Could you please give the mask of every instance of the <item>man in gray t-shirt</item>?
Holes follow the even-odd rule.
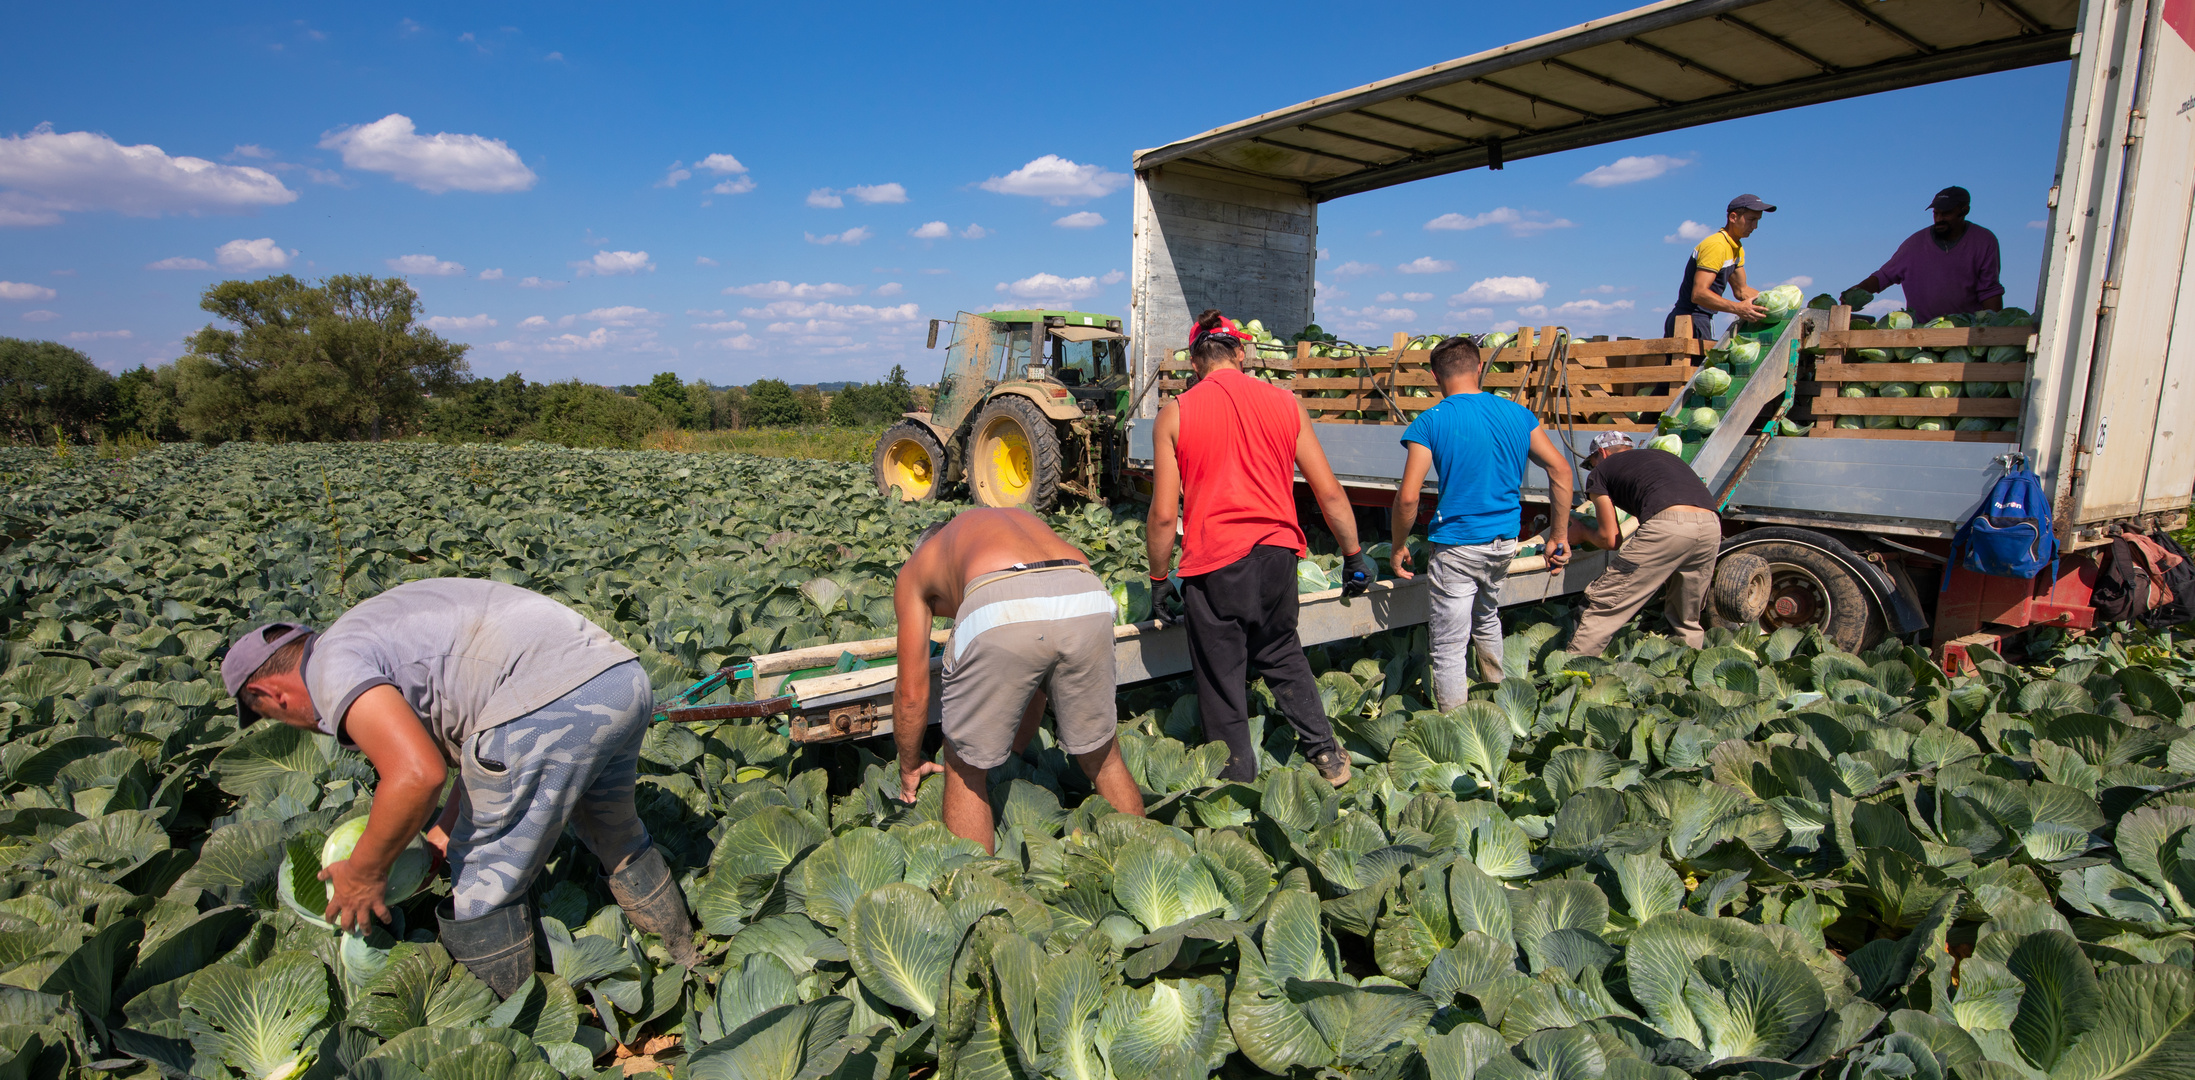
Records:
[[[533,972],[533,924],[526,893],[568,823],[601,862],[613,895],[637,928],[661,935],[673,959],[690,966],[695,958],[690,915],[661,852],[654,847],[633,806],[639,746],[654,712],[651,685],[635,654],[577,612],[551,599],[511,585],[473,579],[427,579],[398,586],[353,607],[323,633],[285,622],[261,627],[240,637],[223,659],[223,677],[245,723],[263,715],[355,745],[369,757],[379,777],[366,831],[350,858],[326,868],[330,899],[326,917],[343,929],[362,929],[388,914],[384,897],[388,867],[425,825],[428,844],[447,854],[453,891],[437,912],[444,946],[477,976],[505,997]],[[433,811],[451,763],[460,774],[438,818]]]

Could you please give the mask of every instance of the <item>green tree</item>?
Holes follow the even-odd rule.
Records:
[[[778,379],[760,379],[746,389],[746,420],[752,425],[760,427],[794,426],[804,422],[805,416],[802,404],[791,387]]]
[[[528,433],[534,437],[570,446],[622,448],[636,447],[641,440],[664,425],[664,417],[652,406],[638,398],[619,395],[606,388],[574,380],[544,386],[538,418]]]
[[[521,437],[536,424],[546,391],[541,385],[529,382],[515,372],[496,380],[480,379],[467,380],[447,392],[436,395],[422,422],[423,429],[439,438],[455,441],[478,439],[502,440]]]
[[[142,365],[124,372],[115,378],[115,408],[108,421],[108,432],[117,435],[132,433],[159,441],[177,441],[186,437],[180,423],[181,404],[177,386],[177,370],[174,364],[166,364],[156,369]]]
[[[15,442],[51,444],[57,427],[72,440],[87,440],[100,431],[115,402],[114,379],[78,350],[53,342],[0,338],[0,434]]]
[[[884,382],[869,385],[851,384],[832,396],[827,416],[831,423],[843,426],[867,426],[888,423],[915,408],[913,391],[907,380],[903,367],[896,365]]]
[[[177,363],[183,428],[203,440],[250,438],[273,441],[372,438],[403,428],[425,411],[428,394],[453,390],[467,372],[464,347],[413,325],[419,310],[417,293],[402,279],[338,274],[314,287],[286,274],[253,281],[225,281],[207,290],[200,305],[230,326],[208,326],[191,338],[191,353]]]
[[[704,431],[715,430],[720,426],[716,421],[711,387],[705,380],[697,379],[683,388],[685,409],[689,418],[688,425],[691,429]]]
[[[638,388],[636,396],[651,406],[667,421],[673,425],[684,428],[692,428],[694,417],[689,407],[685,386],[675,372],[663,372],[656,374],[648,385]]]
[[[794,388],[794,397],[800,409],[799,424],[814,424],[823,422],[825,418],[825,403],[819,390],[814,385],[805,385]]]

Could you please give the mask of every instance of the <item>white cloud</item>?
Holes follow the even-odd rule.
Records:
[[[2045,220],[2031,220],[2026,223],[2028,228],[2035,229],[2044,229],[2048,227],[2048,222]]]
[[[1047,273],[1038,273],[1011,283],[999,282],[995,290],[1019,299],[1045,301],[1063,304],[1095,295],[1099,290],[1098,280],[1093,276],[1067,278]]]
[[[874,289],[874,295],[880,297],[890,297],[904,294],[904,286],[898,282],[888,282]]]
[[[1632,183],[1656,178],[1672,170],[1690,164],[1694,158],[1678,158],[1667,155],[1656,154],[1643,156],[1625,156],[1610,164],[1595,168],[1577,178],[1576,183],[1602,188]]]
[[[1348,261],[1332,269],[1331,273],[1338,277],[1345,277],[1377,273],[1381,271],[1377,265],[1354,261]]]
[[[925,268],[919,271],[925,275],[946,275],[951,273],[950,269],[940,268]]]
[[[739,320],[726,320],[708,323],[699,323],[693,324],[693,328],[703,330],[723,333],[743,331],[748,329],[748,324]]]
[[[562,281],[546,280],[536,276],[528,276],[519,282],[520,287],[549,290],[563,288],[567,283]]]
[[[945,221],[931,221],[909,231],[909,236],[920,239],[938,239],[948,237],[952,231]]]
[[[1314,295],[1320,298],[1337,300],[1349,296],[1349,293],[1337,287],[1333,287],[1314,279]]]
[[[716,267],[720,265],[718,261],[712,258],[705,256],[697,256],[694,263],[698,266],[709,267]]]
[[[346,167],[384,173],[433,194],[456,190],[493,193],[529,190],[538,177],[504,141],[477,135],[442,133],[424,136],[417,134],[412,119],[401,114],[393,113],[372,123],[333,130],[324,136],[318,146],[340,152]]]
[[[716,344],[722,347],[742,351],[755,349],[760,343],[750,335],[743,333],[735,336],[718,340]]]
[[[22,313],[20,317],[23,321],[34,322],[43,322],[52,321],[61,317],[59,313],[48,309],[38,309]]]
[[[1116,269],[1108,272],[1100,277],[1100,284],[1107,285],[1113,285],[1125,280],[1125,273]]]
[[[308,167],[305,171],[307,176],[312,182],[332,186],[347,188],[351,186],[339,172]]]
[[[795,300],[778,300],[761,307],[742,309],[741,314],[750,318],[777,319],[828,320],[838,322],[912,322],[919,314],[918,305],[912,302],[892,306],[842,305],[825,302],[805,303]]]
[[[433,316],[422,320],[420,324],[428,329],[436,331],[455,331],[476,330],[499,326],[498,321],[484,313],[469,317]]]
[[[840,193],[830,188],[819,188],[811,191],[807,196],[805,201],[808,206],[816,208],[843,208],[844,200]]]
[[[553,51],[546,54],[543,58],[544,62],[564,62],[565,58],[561,51]]]
[[[959,233],[964,238],[973,240],[981,239],[994,234],[995,230],[986,229],[978,224],[972,223]]]
[[[855,227],[842,233],[817,235],[810,233],[803,233],[809,243],[825,245],[839,243],[850,245],[857,245],[874,235],[873,231],[865,227]]]
[[[710,190],[713,194],[730,195],[742,194],[754,190],[758,184],[750,177],[744,175],[725,180],[713,186]]]
[[[663,179],[659,180],[654,186],[661,188],[674,188],[681,182],[692,177],[693,171],[683,167],[682,161],[676,161],[668,168]]]
[[[280,269],[287,266],[294,251],[285,251],[273,239],[265,237],[253,240],[237,239],[223,244],[216,250],[218,264],[228,270],[263,270]]]
[[[1617,286],[1605,284],[1585,288],[1580,290],[1581,294],[1598,294],[1605,295],[1633,291],[1635,287],[1631,286]]]
[[[129,339],[134,336],[131,330],[121,330],[89,331],[75,331],[68,334],[68,339],[72,341],[87,341],[107,339]]]
[[[146,264],[144,268],[148,270],[213,270],[212,265],[201,259],[190,257],[176,256]]]
[[[491,268],[480,272],[477,276],[477,279],[486,281],[495,280],[501,280],[504,276],[503,270],[499,268]]]
[[[1360,309],[1341,307],[1334,309],[1334,314],[1343,318],[1360,320],[1359,325],[1365,328],[1375,328],[1384,324],[1416,322],[1419,313],[1409,308],[1368,306]]]
[[[1401,273],[1412,274],[1444,273],[1453,271],[1456,267],[1453,262],[1435,259],[1429,256],[1422,256],[1417,259],[1397,266],[1396,270]]]
[[[1537,304],[1517,308],[1518,314],[1528,318],[1540,318],[1552,315],[1570,317],[1593,317],[1610,315],[1620,311],[1629,311],[1635,309],[1635,302],[1629,299],[1610,302],[1588,299],[1568,301],[1553,308]]]
[[[542,316],[536,315],[527,318],[518,325],[522,328],[542,328],[550,325],[549,320]]]
[[[1379,294],[1375,297],[1375,301],[1385,303],[1398,301],[1400,298],[1398,294],[1391,291]]]
[[[626,305],[593,309],[578,317],[607,326],[627,327],[658,322],[662,316],[645,308]]]
[[[1695,242],[1715,231],[1715,226],[1687,219],[1681,223],[1676,232],[1664,238],[1666,243],[1684,243]]]
[[[686,309],[685,314],[691,317],[712,318],[720,318],[726,313],[721,309],[712,309],[708,310],[698,309]]]
[[[1574,222],[1560,218],[1549,219],[1541,211],[1522,212],[1506,206],[1468,217],[1459,213],[1446,213],[1427,222],[1424,228],[1430,231],[1466,231],[1494,225],[1506,225],[1513,234],[1523,236],[1554,229],[1574,227]]]
[[[1803,289],[1813,285],[1814,279],[1808,275],[1797,275],[1783,281],[1778,285],[1793,285]]]
[[[1101,197],[1126,185],[1131,178],[1128,174],[1105,171],[1101,166],[1079,164],[1048,153],[1001,177],[994,176],[980,185],[983,189],[999,193],[1045,198],[1056,206]]]
[[[157,216],[164,213],[238,213],[294,201],[298,196],[271,173],[256,167],[218,164],[198,157],[172,156],[150,143],[125,147],[106,135],[83,131],[58,134],[46,123],[27,134],[0,138],[0,225],[31,226],[57,224],[63,212],[109,210],[133,216]]]
[[[1447,312],[1447,317],[1452,320],[1468,322],[1491,318],[1494,313],[1491,308],[1479,307],[1474,307],[1458,310],[1451,310]]]
[[[901,184],[895,182],[878,185],[857,185],[849,188],[846,193],[850,194],[863,204],[902,204],[908,201],[906,191]]]
[[[464,273],[466,267],[453,261],[441,260],[426,254],[414,254],[386,260],[386,264],[397,273],[427,276],[456,276]]]
[[[275,153],[255,144],[238,144],[233,149],[230,156],[255,159],[272,159],[276,157]]]
[[[1052,223],[1058,227],[1077,229],[1086,229],[1100,227],[1107,223],[1102,215],[1092,211],[1080,211],[1057,219]]]
[[[737,295],[761,299],[806,299],[855,296],[861,292],[860,288],[833,282],[794,284],[781,280],[729,287],[722,290],[724,295]]]
[[[599,251],[589,261],[573,264],[583,273],[602,275],[632,274],[655,269],[655,263],[651,262],[646,251],[620,251]]]
[[[1549,284],[1527,276],[1502,276],[1481,279],[1462,292],[1450,297],[1450,304],[1516,303],[1537,300],[1544,296]]]
[[[718,175],[746,174],[749,169],[731,154],[713,153],[695,163],[695,168],[707,170]]]
[[[21,301],[53,299],[58,294],[53,289],[31,283],[21,283],[9,281],[0,281],[0,300]]]

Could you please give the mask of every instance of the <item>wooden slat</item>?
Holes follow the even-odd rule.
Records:
[[[1881,397],[1851,398],[1825,395],[1813,399],[1812,410],[1818,416],[1906,416],[2011,418],[2020,416],[2022,401],[2014,398],[1885,398]]]
[[[1990,347],[2004,345],[2024,346],[2036,332],[2034,327],[1917,328],[1898,330],[1828,330],[1820,334],[1820,346],[1825,349],[1846,348],[1905,348]]]
[[[1642,396],[1612,396],[1583,398],[1573,397],[1573,411],[1588,413],[1662,411],[1673,401],[1676,394]]]
[[[2010,431],[1974,432],[1942,431],[1923,431],[1911,429],[1839,429],[1826,422],[1815,425],[1809,437],[1824,438],[1873,439],[1997,443],[2013,443],[2018,441],[2019,433]]]
[[[1703,356],[1707,350],[1707,344],[1695,339],[1637,339],[1610,341],[1572,342],[1569,352],[1572,357],[1602,357],[1648,355],[1672,355]]]
[[[1672,382],[1688,381],[1697,368],[1687,365],[1671,365],[1629,368],[1589,368],[1572,364],[1570,371],[1571,383],[1596,386]],[[1481,377],[1481,386],[1517,386],[1539,377],[1538,371],[1488,372]],[[1392,385],[1434,387],[1438,382],[1430,372],[1402,372],[1394,375]]]
[[[1944,363],[1928,364],[1878,363],[1842,364],[1820,363],[1815,366],[1815,379],[1825,382],[2024,382],[2029,374],[2029,365],[2022,363]]]

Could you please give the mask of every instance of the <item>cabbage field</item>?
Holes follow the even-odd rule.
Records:
[[[415,575],[493,575],[571,602],[641,652],[661,691],[679,688],[728,656],[885,633],[891,573],[916,530],[946,510],[881,501],[859,468],[750,457],[512,448],[169,447],[123,463],[0,449],[1,722],[0,1076],[526,1078],[662,1074],[697,1078],[1322,1076],[1483,1080],[2187,1077],[2195,1062],[2195,649],[2168,636],[2068,640],[2031,668],[1982,655],[1979,673],[1952,680],[1897,641],[1853,656],[1806,632],[1714,632],[1701,652],[1628,631],[1605,657],[1568,657],[1554,609],[1515,612],[1507,682],[1445,716],[1425,707],[1422,629],[1313,650],[1322,692],[1358,768],[1338,792],[1295,756],[1285,723],[1259,724],[1265,764],[1255,783],[1216,783],[1220,748],[1199,745],[1195,700],[1179,682],[1123,690],[1122,748],[1150,817],[1114,813],[1046,737],[995,773],[996,856],[945,832],[934,779],[913,807],[896,802],[897,769],[860,746],[797,749],[768,724],[657,726],[645,747],[639,806],[704,923],[704,962],[689,973],[619,915],[591,858],[567,840],[537,885],[544,971],[502,1003],[431,942],[433,882],[373,938],[339,938],[283,904],[316,884],[282,874],[367,809],[373,776],[356,753],[276,724],[238,732],[213,668],[237,625],[285,614],[325,623],[352,601]],[[1141,571],[1140,521],[1080,507],[1053,518],[1113,578]]]

